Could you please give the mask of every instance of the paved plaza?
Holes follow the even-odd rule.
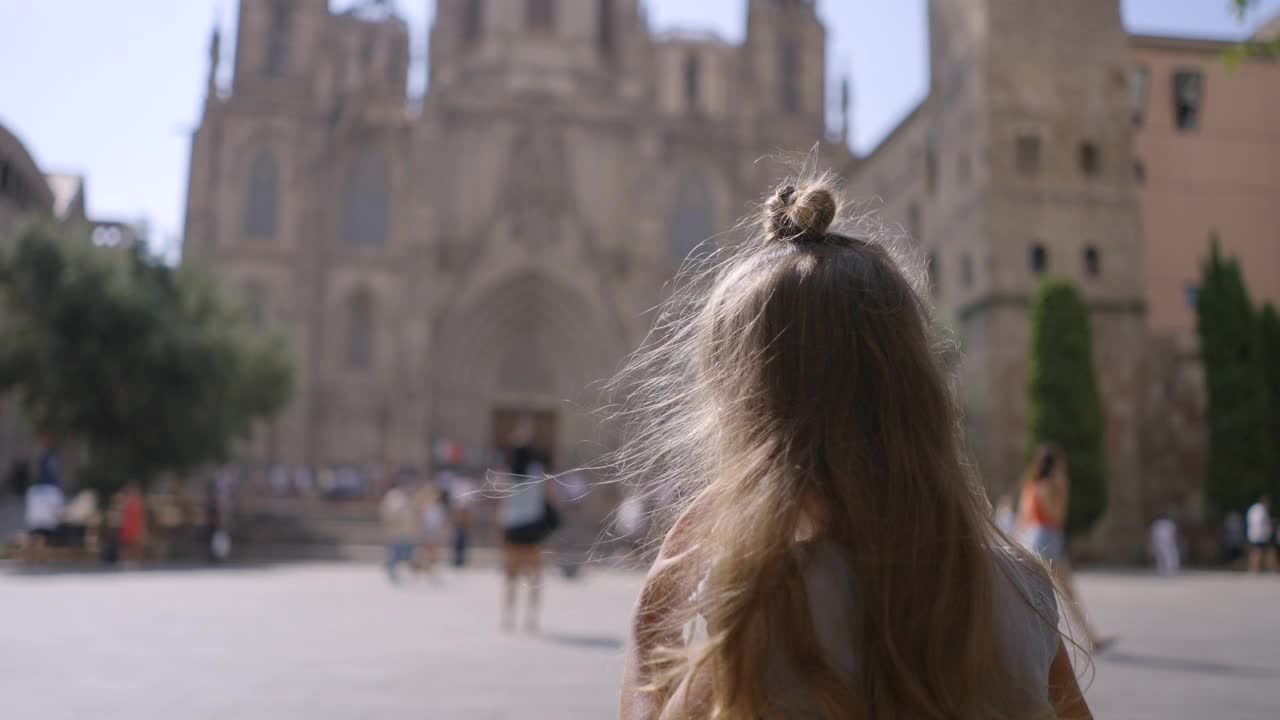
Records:
[[[614,717],[627,615],[641,579],[633,574],[598,570],[571,584],[557,578],[548,587],[542,636],[504,635],[497,630],[499,580],[494,572],[478,570],[448,577],[439,586],[423,582],[392,588],[376,568],[356,565],[310,565],[236,569],[28,575],[0,567],[0,717],[51,720],[180,718],[184,720],[402,718],[501,720],[553,720]],[[1101,629],[1121,636],[1116,649],[1098,659],[1089,697],[1099,718],[1248,720],[1280,718],[1280,579],[1198,573],[1168,580],[1143,575],[1086,574],[1081,586]]]

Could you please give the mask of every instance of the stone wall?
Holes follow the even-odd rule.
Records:
[[[1195,337],[1154,334],[1148,338],[1145,358],[1141,434],[1143,478],[1143,521],[1148,524],[1158,514],[1168,512],[1187,523],[1201,521],[1203,514],[1203,480],[1207,455],[1206,400],[1204,374]]]

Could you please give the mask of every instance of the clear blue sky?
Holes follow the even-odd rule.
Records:
[[[209,31],[216,18],[224,30],[224,46],[232,43],[237,1],[231,0],[0,0],[0,23],[6,37],[0,46],[0,122],[21,137],[43,169],[87,174],[91,215],[150,221],[154,243],[167,250],[182,229],[190,133],[198,118],[204,86]],[[833,74],[852,73],[855,97],[855,149],[866,152],[924,95],[927,82],[925,0],[819,0],[820,11],[831,32],[830,59]],[[1227,12],[1228,0],[1123,0],[1125,20],[1132,32],[1236,38],[1280,10],[1280,0],[1265,0],[1244,28]],[[740,40],[744,32],[746,0],[646,0],[655,29],[696,28],[713,30],[730,40]],[[397,0],[415,33],[416,56],[421,61],[433,0]],[[353,0],[332,0],[335,8],[348,7]]]

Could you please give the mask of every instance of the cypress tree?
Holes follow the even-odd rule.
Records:
[[[1029,437],[1030,449],[1047,442],[1061,446],[1067,456],[1070,484],[1067,530],[1071,534],[1088,532],[1102,515],[1106,507],[1107,475],[1104,440],[1104,414],[1095,374],[1091,329],[1088,309],[1076,287],[1063,279],[1049,278],[1041,284],[1035,296],[1032,312]]]
[[[1205,497],[1212,511],[1219,514],[1243,510],[1265,492],[1271,483],[1271,449],[1267,441],[1268,402],[1264,377],[1260,323],[1251,304],[1238,263],[1233,259],[1223,257],[1215,235],[1211,240],[1210,257],[1203,267],[1202,285],[1197,298],[1197,326],[1207,391],[1206,421],[1208,433],[1208,453],[1204,483]]]
[[[1271,466],[1269,492],[1274,499],[1280,500],[1280,449],[1280,407],[1280,316],[1272,304],[1266,303],[1260,314],[1260,338],[1264,380],[1268,405],[1267,445],[1271,450]]]

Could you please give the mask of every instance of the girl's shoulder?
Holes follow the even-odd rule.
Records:
[[[1058,650],[1061,640],[1059,632],[1059,611],[1055,587],[1048,570],[1039,559],[1023,550],[1006,545],[997,545],[990,548],[993,565],[993,612],[1002,654],[1013,667],[1032,667],[1047,670]]]
[[[1050,572],[1041,560],[1033,554],[1021,548],[1002,543],[990,547],[993,569],[993,579],[998,588],[1002,586],[1011,588],[1024,597],[1034,610],[1047,617],[1051,614],[1056,626],[1057,610],[1056,591]]]

